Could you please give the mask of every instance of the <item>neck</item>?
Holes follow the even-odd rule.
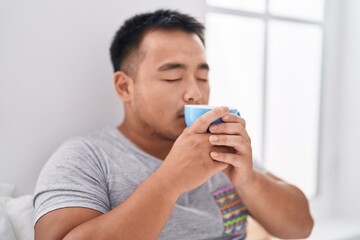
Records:
[[[174,142],[169,140],[161,139],[153,135],[147,131],[136,125],[130,123],[133,121],[129,121],[125,116],[124,122],[118,126],[118,130],[132,142],[145,152],[161,160],[164,160],[170,151]]]

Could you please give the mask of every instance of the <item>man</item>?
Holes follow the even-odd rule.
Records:
[[[306,198],[300,190],[276,177],[259,166],[253,167],[251,143],[245,128],[245,119],[228,113],[228,107],[218,107],[202,116],[189,129],[184,126],[184,104],[207,104],[209,95],[208,66],[205,55],[203,32],[204,26],[191,17],[176,11],[160,10],[156,12],[138,15],[126,21],[116,34],[111,47],[111,57],[114,68],[114,81],[117,92],[124,104],[125,118],[119,128],[108,128],[81,138],[74,138],[63,144],[45,165],[39,178],[34,198],[35,214],[35,239],[208,239],[222,237],[246,238],[246,218],[247,212],[273,235],[282,238],[303,238],[310,234],[313,224]],[[210,123],[222,117],[223,123],[209,127]]]

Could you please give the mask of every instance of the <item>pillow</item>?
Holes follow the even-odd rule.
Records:
[[[11,197],[15,189],[15,185],[9,184],[0,183],[0,233],[1,239],[12,240],[27,240],[34,239],[34,231],[33,224],[34,212],[32,204],[32,195],[26,195],[15,198]]]
[[[16,240],[15,233],[14,233],[9,219],[8,218],[8,217],[2,206],[0,204],[0,233],[1,239],[14,240]]]
[[[17,198],[9,198],[6,202],[6,208],[8,216],[12,225],[13,230],[17,240],[30,240],[34,239],[34,229],[33,225],[34,211],[32,204],[32,195],[25,195]]]

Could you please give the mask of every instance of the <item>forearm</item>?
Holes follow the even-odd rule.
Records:
[[[109,212],[93,219],[80,225],[71,231],[64,239],[68,240],[73,239],[137,239],[157,239],[167,221],[170,216],[179,194],[172,189],[162,181],[159,176],[155,173],[142,183],[127,200]]]
[[[277,237],[284,238],[303,238],[308,236],[312,230],[313,222],[311,217],[307,200],[303,193],[299,189],[282,181],[255,171],[254,181],[244,187],[242,186],[236,187],[250,213],[268,232]]]

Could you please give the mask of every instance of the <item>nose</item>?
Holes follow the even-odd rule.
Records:
[[[184,96],[184,100],[186,103],[193,104],[199,103],[202,96],[200,89],[196,80],[194,79],[189,81],[188,81],[186,90]]]

